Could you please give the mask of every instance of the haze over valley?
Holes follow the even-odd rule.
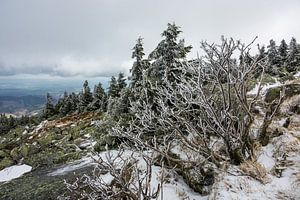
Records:
[[[0,76],[0,113],[5,113],[14,115],[19,116],[26,114],[36,114],[36,112],[42,108],[46,101],[46,95],[48,91],[54,98],[55,101],[61,96],[62,96],[65,91],[70,92],[75,92],[77,93],[81,91],[83,82],[84,80],[88,80],[91,85],[95,85],[101,82],[106,89],[108,87],[109,77],[57,77],[41,75],[16,75],[12,76]]]

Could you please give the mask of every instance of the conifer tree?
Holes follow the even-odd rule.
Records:
[[[271,38],[270,43],[267,47],[268,47],[268,51],[267,54],[269,61],[271,65],[275,65],[278,64],[279,58],[277,49],[275,41],[272,39]]]
[[[289,49],[289,51],[288,58],[291,63],[296,60],[299,56],[299,49],[297,47],[297,43],[295,38],[292,38],[290,42]]]
[[[13,116],[11,114],[9,117],[9,124],[8,122],[9,126],[10,127],[15,127],[16,123],[16,122]]]
[[[43,114],[45,118],[48,118],[54,115],[55,114],[54,103],[53,105],[53,100],[52,96],[48,93],[47,92],[46,99],[46,104],[44,109],[44,113]]]
[[[83,85],[83,89],[81,93],[80,92],[80,96],[79,107],[78,108],[79,112],[83,112],[88,110],[88,105],[92,102],[93,98],[93,96],[90,90],[90,87],[88,85],[88,81],[86,80]]]
[[[191,50],[192,46],[185,46],[184,40],[182,39],[178,41],[178,35],[182,32],[179,27],[174,24],[168,23],[167,29],[161,34],[164,39],[160,42],[156,48],[149,56],[150,59],[155,60],[152,66],[152,78],[156,79],[158,83],[162,82],[162,79],[166,79],[171,82],[176,82],[177,75],[181,73],[180,67],[181,69],[180,61],[186,57],[187,53]]]
[[[56,103],[55,108],[56,112],[58,112],[61,116],[65,116],[67,114],[65,110],[67,98],[68,98],[68,94],[67,91],[65,91],[63,97],[59,98],[58,102]]]
[[[118,97],[119,93],[118,95],[118,87],[116,78],[113,76],[111,78],[110,84],[108,90],[108,97],[113,97],[111,98]]]
[[[288,53],[288,46],[285,41],[284,38],[281,42],[280,47],[279,45],[278,51],[282,61],[284,62],[286,60]]]
[[[299,67],[300,63],[300,49],[299,51],[298,46],[295,38],[293,37],[290,42],[289,47],[288,59],[288,63],[287,70],[290,72],[296,71],[296,66],[298,65]]]
[[[64,116],[70,113],[72,109],[72,103],[70,95],[67,94],[67,92],[64,93],[63,101],[63,105],[61,106],[59,111],[62,116]]]
[[[121,90],[127,86],[126,79],[124,76],[124,75],[125,74],[120,72],[118,75],[117,84],[118,96],[120,96],[120,94]]]
[[[90,106],[92,110],[105,111],[106,111],[107,97],[105,92],[103,88],[101,83],[95,85],[94,89],[93,100]]]
[[[148,81],[149,75],[149,71],[150,63],[148,59],[142,59],[145,54],[144,52],[142,39],[140,36],[137,41],[136,45],[134,46],[132,54],[132,58],[135,59],[131,71],[130,69],[131,74],[130,81],[131,79],[130,90],[131,88],[130,98],[132,102],[133,103],[145,97],[145,93],[144,90],[150,91],[151,89]]]
[[[129,113],[130,103],[129,99],[131,95],[130,94],[130,89],[128,88],[123,88],[121,92],[120,91],[120,96],[115,98],[110,98],[108,104],[108,108],[107,110],[110,116],[114,118],[117,118],[124,117]]]
[[[136,60],[135,61],[133,64],[132,68],[130,70],[131,74],[130,81],[131,79],[131,83],[130,87],[133,88],[137,87],[141,84],[143,77],[144,65],[143,56],[145,55],[143,45],[142,39],[143,38],[139,37],[136,44],[133,49],[132,58]]]
[[[70,109],[71,112],[75,112],[77,110],[79,103],[79,95],[78,95],[73,92],[69,95],[70,103],[71,106]]]

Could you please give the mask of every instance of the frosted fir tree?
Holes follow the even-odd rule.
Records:
[[[143,38],[139,37],[135,46],[133,47],[132,58],[135,59],[135,60],[131,69],[130,68],[131,76],[130,78],[131,82],[130,87],[133,88],[140,86],[142,82],[143,76],[143,72],[145,69],[145,60],[143,60],[143,56],[145,55],[143,45],[142,39]]]
[[[145,97],[145,90],[149,91],[150,90],[150,86],[148,80],[149,76],[148,75],[150,64],[149,60],[148,59],[144,59],[143,56],[145,55],[143,45],[142,39],[140,36],[137,41],[136,45],[134,46],[132,54],[132,58],[135,59],[131,71],[130,69],[131,75],[130,79],[131,81],[130,85],[131,93],[131,97],[130,95],[131,100],[133,103],[138,100]]]
[[[162,34],[163,39],[149,56],[150,59],[154,61],[151,67],[152,69],[152,77],[156,82],[161,83],[163,79],[167,79],[169,81],[173,82],[177,82],[177,75],[181,73],[181,61],[186,58],[187,53],[191,50],[192,46],[185,46],[185,43],[183,39],[178,40],[178,36],[181,32],[180,27],[175,25],[175,23],[172,24],[168,23],[168,27]]]
[[[118,87],[116,78],[113,76],[111,78],[110,84],[108,90],[108,96],[109,98],[113,98],[118,97],[119,93],[118,95]]]
[[[103,88],[101,83],[98,83],[96,86],[95,84],[93,96],[93,100],[90,106],[92,110],[102,111],[106,111],[107,100],[107,96]]]
[[[124,99],[122,92],[123,90],[127,90],[128,89],[127,87],[126,78],[125,78],[123,73],[119,73],[116,81],[114,77],[113,77],[109,88],[109,92],[108,107],[107,105],[108,112],[111,116],[116,117],[121,114],[119,111],[122,108],[119,108],[120,102],[118,102],[123,100],[121,99]],[[128,102],[129,100],[129,94],[125,97],[128,98]],[[129,109],[129,106],[126,108]]]
[[[43,113],[45,118],[47,118],[51,117],[55,114],[54,103],[53,105],[53,100],[52,96],[48,93],[46,95],[46,104],[44,109],[44,113]]]
[[[64,116],[70,113],[71,112],[72,112],[73,103],[72,100],[72,96],[67,94],[67,92],[65,92],[64,95],[63,99],[62,104],[60,107],[59,111],[60,115]]]
[[[62,114],[61,113],[61,109],[64,103],[64,99],[63,98],[59,98],[57,102],[54,107],[55,111],[59,112],[59,114],[64,115]]]
[[[288,63],[287,68],[286,66],[287,71],[292,72],[297,71],[297,66],[299,66],[300,64],[300,49],[299,49],[295,38],[292,38],[289,45],[289,52],[287,57]]]
[[[273,75],[277,75],[278,73],[276,66],[277,65],[279,64],[280,58],[275,41],[272,39],[271,38],[270,43],[267,47],[268,48],[267,55],[269,61],[269,65],[267,69],[266,68],[266,72]]]
[[[298,48],[297,43],[295,38],[292,38],[290,42],[289,49],[288,59],[290,62],[292,64],[297,61],[298,58],[299,60],[300,56],[300,50]]]
[[[65,116],[68,112],[66,108],[67,106],[66,107],[67,102],[68,94],[66,90],[63,95],[63,97],[59,98],[59,99],[55,106],[55,110],[62,116]]]
[[[73,91],[69,96],[70,101],[71,105],[70,110],[72,111],[70,112],[75,112],[77,110],[79,103],[79,94],[75,94]]]
[[[118,96],[120,96],[120,93],[124,87],[125,88],[127,86],[126,79],[123,73],[119,73],[118,76],[117,82],[117,86]]]
[[[91,92],[90,87],[88,85],[88,81],[86,80],[83,85],[83,89],[81,93],[80,94],[80,99],[78,107],[79,112],[83,112],[88,110],[88,106],[93,100],[93,96]]]
[[[280,47],[279,45],[278,51],[282,61],[285,61],[288,55],[288,46],[284,39],[281,41]]]
[[[124,118],[129,113],[130,109],[130,101],[129,99],[131,95],[130,93],[130,89],[128,88],[123,88],[121,92],[120,93],[120,97],[114,98],[110,98],[108,102],[108,108],[107,110],[109,115],[114,118],[118,119],[120,118]]]
[[[275,65],[278,64],[279,60],[278,52],[277,49],[275,41],[272,39],[271,38],[270,43],[267,47],[268,49],[267,54],[269,61],[271,65]]]

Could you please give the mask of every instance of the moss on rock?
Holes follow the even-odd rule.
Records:
[[[265,96],[265,101],[268,103],[270,103],[276,99],[278,99],[280,96],[281,90],[282,92],[284,87],[285,89],[285,97],[289,97],[300,94],[300,84],[289,84],[287,85],[281,86],[268,89],[267,92]]]
[[[37,140],[37,141],[40,145],[45,147],[46,146],[52,143],[52,141],[56,139],[56,134],[52,132],[50,132],[43,135],[43,136],[38,139]]]
[[[11,149],[10,156],[14,159],[12,160],[16,160],[16,161],[20,159],[22,156],[19,151],[19,149],[20,148],[16,147],[12,150]]]
[[[14,164],[14,162],[11,158],[7,157],[3,158],[0,162],[0,170],[1,170]]]
[[[265,101],[268,103],[270,103],[276,99],[280,97],[280,92],[282,91],[282,87],[277,87],[273,88],[270,88],[267,92],[265,97]]]
[[[27,157],[29,153],[29,145],[27,144],[23,144],[20,148],[19,150],[21,155],[24,157]]]
[[[58,196],[64,194],[68,192],[66,187],[64,184],[64,180],[67,180],[69,182],[74,182],[77,176],[80,176],[84,174],[88,174],[92,171],[90,167],[82,169],[79,169],[75,171],[77,175],[75,177],[73,171],[65,175],[59,176],[51,176],[47,175],[54,170],[52,169],[42,168],[33,171],[9,182],[0,186],[0,200],[21,200],[19,199],[26,200],[52,200],[57,199]]]
[[[0,150],[0,159],[2,159],[6,157],[9,157],[10,156],[9,153],[5,152],[4,150]]]

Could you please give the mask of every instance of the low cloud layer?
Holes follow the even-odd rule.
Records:
[[[22,1],[14,0],[0,0],[0,75],[31,74],[46,74],[58,76],[109,76],[121,71],[127,73],[132,63],[131,56],[131,49],[140,35],[144,38],[146,52],[149,53],[161,39],[160,34],[166,27],[167,22],[175,22],[182,27],[183,32],[182,37],[186,38],[186,42],[194,47],[190,57],[196,57],[200,40],[207,40],[213,42],[218,42],[221,35],[240,39],[245,42],[250,42],[255,36],[259,36],[257,42],[266,44],[271,37],[278,42],[284,38],[288,40],[292,37],[300,36],[300,28],[297,21],[300,17],[300,1],[296,0],[283,1],[279,0],[254,0],[250,1],[230,0],[225,1],[211,0],[193,0],[189,1],[175,0],[106,0],[92,0],[88,1],[82,0],[26,0]]]

